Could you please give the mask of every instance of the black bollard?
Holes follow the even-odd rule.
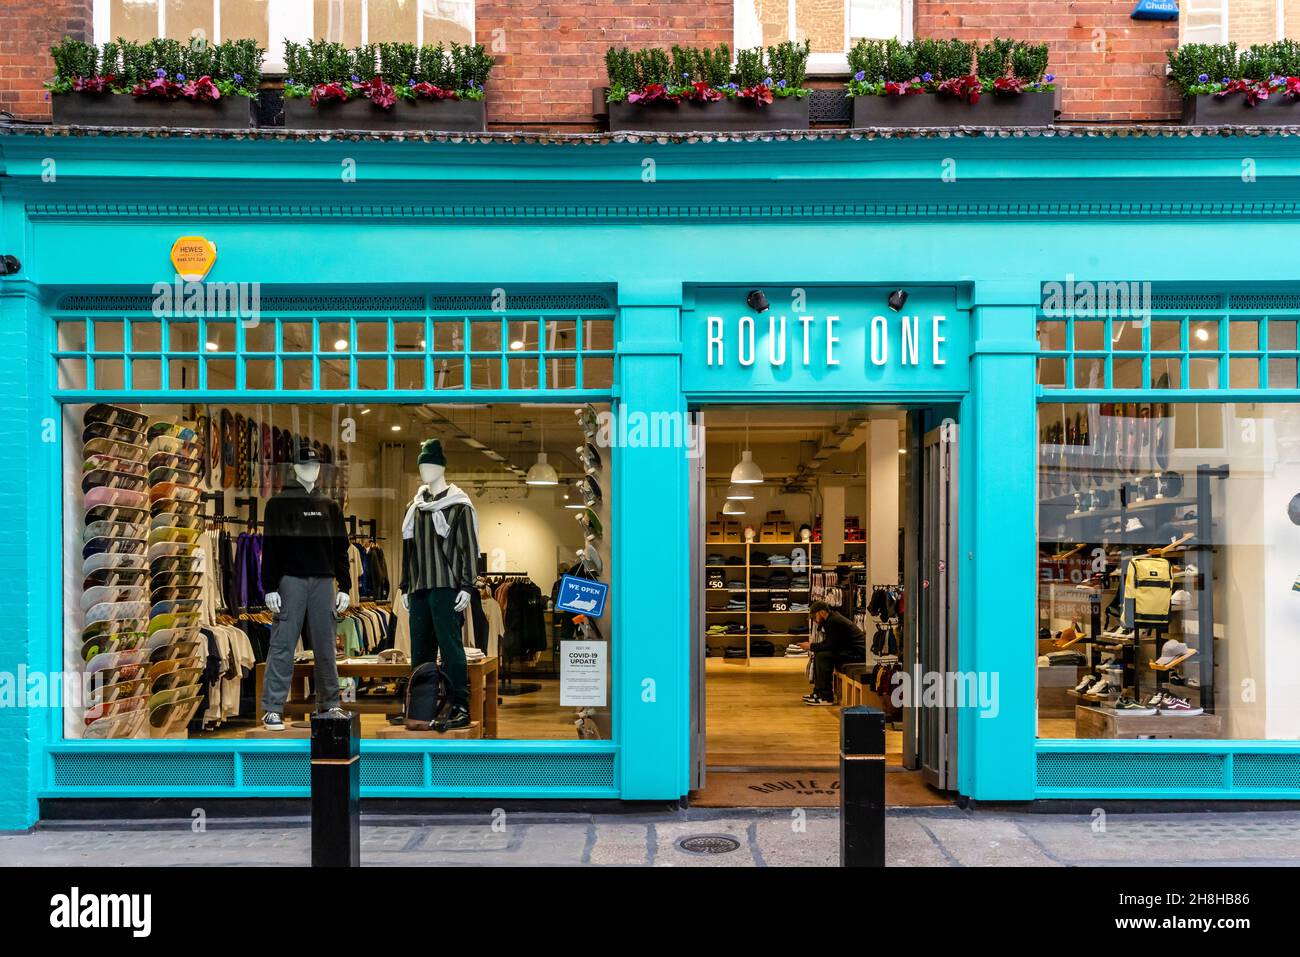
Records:
[[[885,867],[885,727],[883,711],[875,708],[857,706],[843,709],[841,715],[841,812],[840,819],[841,867]]]
[[[360,867],[360,722],[358,714],[336,717],[317,714],[311,718],[311,862],[313,867]]]

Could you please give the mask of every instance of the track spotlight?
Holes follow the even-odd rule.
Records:
[[[902,289],[897,289],[890,293],[888,297],[888,305],[890,309],[896,312],[900,311],[906,304],[908,297],[908,293]]]
[[[756,313],[762,313],[768,310],[769,306],[769,302],[764,292],[760,290],[753,290],[747,295],[746,300],[748,306]]]

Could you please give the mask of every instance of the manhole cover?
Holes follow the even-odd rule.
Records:
[[[677,846],[683,851],[695,854],[721,854],[737,850],[740,846],[740,842],[732,837],[724,835],[699,835],[678,839]]]

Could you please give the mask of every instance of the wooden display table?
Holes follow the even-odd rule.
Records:
[[[1221,737],[1221,717],[1213,714],[1191,715],[1159,715],[1143,716],[1112,713],[1101,708],[1079,705],[1076,709],[1076,739],[1127,739],[1148,738],[1171,739],[1217,739]]]
[[[468,663],[471,721],[481,726],[483,738],[496,738],[498,730],[499,673],[497,657],[489,657]],[[360,659],[340,659],[337,663],[339,677],[390,680],[410,677],[411,668],[409,664]],[[307,681],[315,674],[312,662],[294,662],[290,696],[284,706],[284,714],[310,714],[315,708],[314,699],[307,697]],[[356,701],[344,702],[341,706],[346,710],[362,714],[401,714],[405,702],[398,696],[360,695]],[[257,664],[255,672],[255,692],[260,711],[266,664],[262,662]],[[286,732],[266,732],[265,736],[283,736]],[[245,736],[263,736],[260,729]]]

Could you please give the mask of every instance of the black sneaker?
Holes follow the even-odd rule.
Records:
[[[334,707],[322,712],[317,712],[317,716],[335,718],[341,718],[350,720],[352,716],[351,713],[339,707]]]
[[[263,730],[282,731],[285,729],[285,725],[282,714],[278,712],[266,712],[263,717],[262,722],[262,726]]]
[[[815,693],[803,698],[804,703],[811,706],[829,706],[834,705],[834,700],[822,698]]]
[[[441,733],[451,730],[466,728],[471,724],[470,716],[468,710],[460,706],[453,706],[446,711],[443,716],[434,723],[434,730]]]

